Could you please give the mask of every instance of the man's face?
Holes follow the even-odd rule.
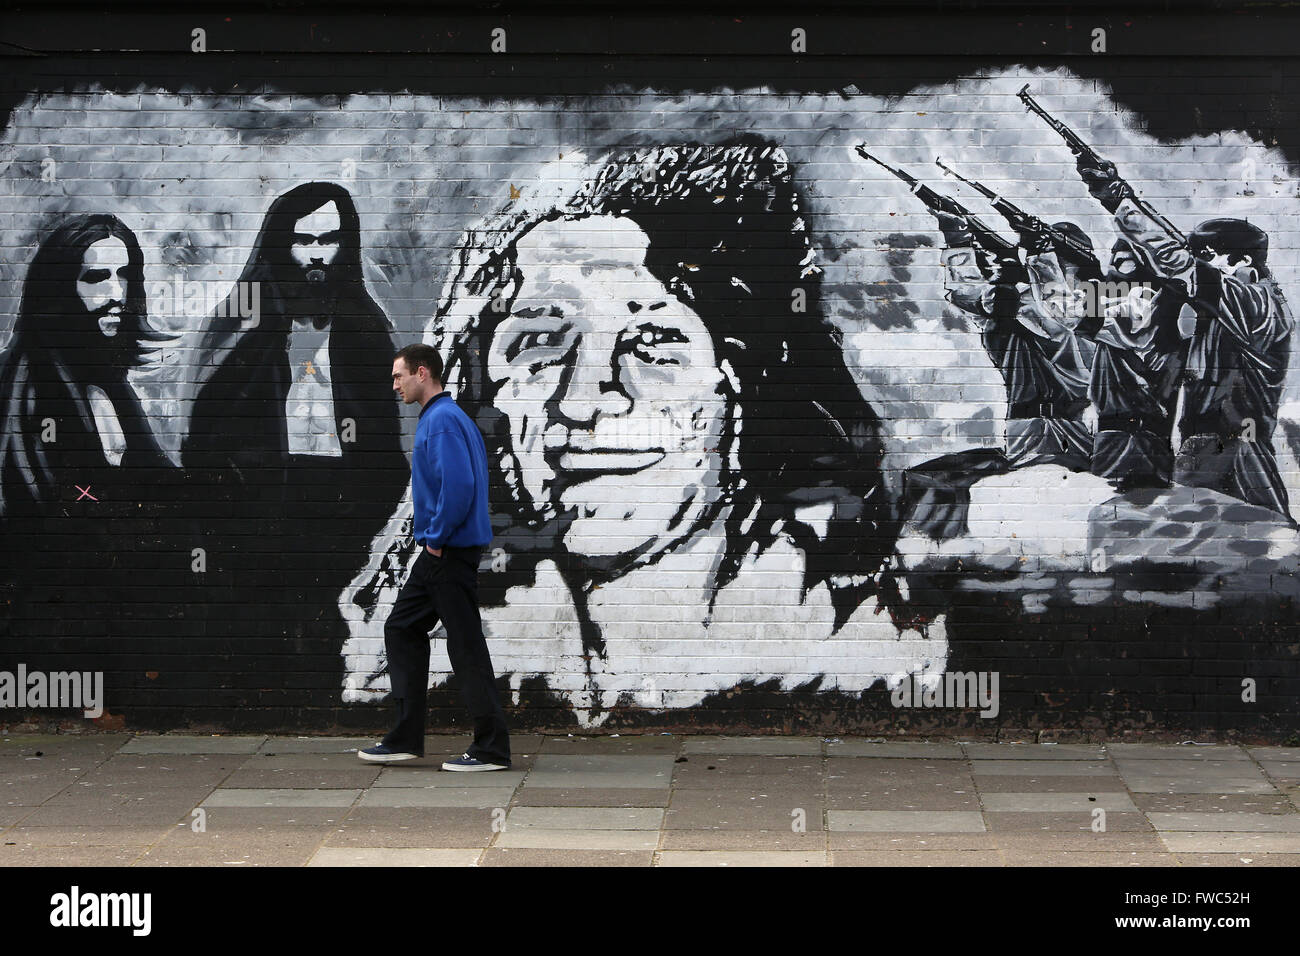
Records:
[[[1211,266],[1226,275],[1232,276],[1238,269],[1249,268],[1252,264],[1251,256],[1242,256],[1234,262],[1228,261],[1233,257],[1228,253],[1220,252],[1212,246],[1206,245],[1197,253],[1197,257],[1206,262]]]
[[[652,552],[682,535],[719,495],[720,452],[732,391],[715,355],[709,334],[700,316],[667,291],[645,266],[649,237],[629,219],[604,216],[569,222],[543,223],[517,243],[520,288],[511,312],[497,328],[488,353],[489,378],[500,385],[495,405],[508,416],[513,451],[522,468],[522,484],[535,503],[575,515],[565,537],[571,553],[614,556],[645,547]]]
[[[107,338],[115,337],[119,331],[128,288],[129,258],[127,247],[120,239],[109,237],[91,244],[84,253],[76,284],[76,293],[89,314],[96,320],[99,331]]]
[[[303,269],[309,281],[323,282],[339,251],[341,221],[337,205],[334,201],[330,201],[296,223],[291,244],[291,254],[294,261]]]
[[[427,381],[428,371],[421,366],[417,366],[416,371],[412,372],[404,358],[398,358],[393,361],[392,376],[394,390],[405,404],[410,404],[418,400],[423,393],[423,385],[419,372],[423,369]]]

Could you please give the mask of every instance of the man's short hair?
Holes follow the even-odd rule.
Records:
[[[1235,265],[1250,255],[1252,265],[1260,275],[1267,276],[1268,236],[1263,230],[1244,220],[1233,218],[1217,218],[1200,223],[1190,237],[1188,243],[1191,250],[1198,258],[1203,258],[1208,248],[1220,254],[1227,254],[1229,265]]]
[[[419,367],[423,366],[428,369],[431,377],[435,380],[441,382],[443,374],[443,361],[437,349],[425,344],[412,344],[404,347],[395,354],[395,359],[403,359],[411,374],[416,374]]]

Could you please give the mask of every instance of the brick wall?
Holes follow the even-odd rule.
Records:
[[[0,327],[4,337],[6,618],[0,670],[103,670],[108,727],[357,730],[386,724],[383,619],[412,559],[406,472],[416,414],[390,397],[392,348],[421,339],[441,348],[449,387],[486,434],[496,536],[480,567],[485,626],[513,723],[522,727],[1118,735],[1130,732],[1284,737],[1296,729],[1295,576],[1300,546],[1290,508],[1300,488],[1300,409],[1285,300],[1297,287],[1294,91],[1288,60],[1266,46],[1291,26],[1235,22],[1214,47],[1195,18],[1103,22],[1114,54],[1089,55],[1090,23],[1040,17],[1016,34],[996,12],[952,17],[947,41],[902,18],[892,48],[874,20],[813,21],[805,55],[790,53],[790,25],[765,20],[739,39],[716,21],[649,25],[661,46],[624,32],[509,21],[507,53],[488,53],[495,20],[458,20],[438,53],[428,17],[376,44],[362,21],[341,16],[309,36],[295,23],[206,25],[211,52],[193,53],[188,20],[158,16],[97,27],[136,52],[107,59],[35,18],[19,23],[53,58],[11,58],[0,163]],[[1124,224],[1090,193],[1064,140],[1016,98],[1025,85],[1184,235],[1215,217],[1244,220],[1267,236],[1267,276],[1234,273],[1212,305],[1160,318],[1169,335],[1084,333],[1009,278],[1000,286],[1021,303],[994,320],[969,305],[1001,280],[958,273],[952,238],[902,182],[856,153],[858,144],[959,201],[1012,245],[1021,239],[987,201],[934,166],[935,156],[1046,221],[1077,224],[1107,270]],[[107,337],[65,279],[32,280],[41,248],[89,246],[94,216],[111,216],[156,337],[126,374],[127,323]],[[1143,460],[1184,451],[1187,406],[1211,392],[1238,428],[1167,476],[1093,448],[1097,407],[1137,392],[1166,402],[1170,432]],[[1063,453],[1022,405],[1053,382],[1082,396],[1083,457]],[[933,688],[954,672],[997,675],[997,706],[897,706],[914,681]],[[341,234],[339,258],[316,296],[288,248],[311,213]],[[431,726],[462,726],[461,703],[435,630]],[[1096,371],[1098,350],[1144,375],[1116,383]],[[31,708],[0,713],[0,723],[78,718]],[[1188,377],[1198,342],[1213,369]]]

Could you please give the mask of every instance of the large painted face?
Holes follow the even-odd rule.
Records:
[[[119,238],[110,237],[93,242],[85,251],[76,282],[76,293],[86,310],[95,321],[101,334],[107,338],[114,338],[119,332],[128,289],[129,257],[126,245]]]
[[[341,220],[337,205],[334,201],[330,201],[296,223],[291,244],[291,255],[295,263],[303,268],[309,281],[320,282],[325,280],[329,267],[337,257],[340,247]]]
[[[522,471],[522,484],[535,505],[574,516],[564,539],[570,553],[601,556],[654,552],[668,546],[694,524],[719,497],[720,452],[735,391],[714,353],[710,335],[700,316],[673,296],[645,266],[649,238],[627,218],[600,216],[576,221],[543,223],[517,243],[518,293],[511,312],[496,329],[488,355],[489,376],[497,384],[496,407],[508,416],[513,451]]]

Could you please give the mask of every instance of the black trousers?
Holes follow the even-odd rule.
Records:
[[[466,752],[474,758],[488,762],[510,765],[509,735],[495,685],[495,675],[482,629],[477,599],[477,573],[483,548],[447,548],[437,557],[422,548],[385,624],[385,645],[393,698],[398,710],[398,723],[382,742],[395,750],[423,754],[431,631],[440,620],[446,629],[448,657],[474,723],[474,741]]]

